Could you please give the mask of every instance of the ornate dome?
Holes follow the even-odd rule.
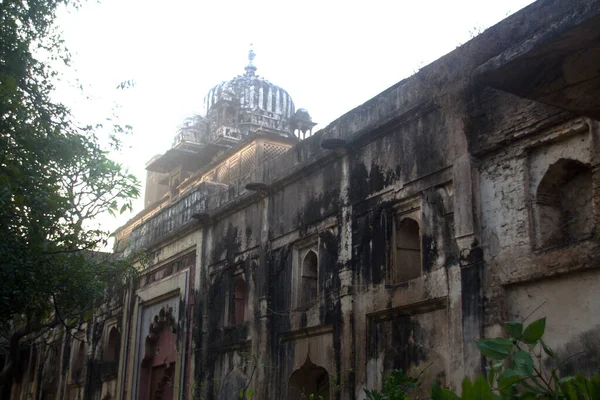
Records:
[[[212,107],[221,101],[225,101],[239,104],[242,109],[254,110],[256,109],[285,118],[289,118],[293,116],[295,112],[295,106],[291,97],[284,89],[254,74],[256,68],[250,63],[246,68],[246,73],[236,77],[229,81],[223,82],[210,89],[205,99],[205,109],[208,115]]]
[[[256,135],[268,135],[297,140],[301,138],[297,131],[308,132],[314,126],[307,111],[302,109],[297,112],[292,98],[285,90],[257,75],[255,66],[253,62],[255,54],[251,49],[248,56],[249,62],[245,68],[245,73],[225,82],[219,84],[210,89],[204,99],[205,123],[208,143],[218,143],[230,146],[246,138]]]
[[[266,131],[285,136],[292,136],[290,121],[296,112],[292,97],[283,89],[255,74],[256,68],[253,63],[255,55],[251,49],[248,56],[249,62],[245,69],[245,74],[236,77],[229,81],[223,82],[210,89],[204,100],[204,106],[207,118],[213,122],[213,130],[223,126],[234,137],[239,134],[240,138],[253,132]]]
[[[311,119],[310,115],[306,109],[302,108],[301,108],[297,110],[295,114],[295,118],[299,121],[305,121],[312,122],[312,117]]]
[[[242,109],[248,109],[252,110],[257,109],[286,118],[290,118],[295,112],[295,106],[291,97],[285,90],[274,84],[258,76],[245,74],[237,77],[231,80],[217,85],[208,91],[205,101],[205,108],[208,114],[213,106],[221,101],[238,102]]]

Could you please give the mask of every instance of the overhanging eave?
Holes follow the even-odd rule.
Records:
[[[476,83],[488,86],[526,98],[544,103],[570,111],[576,114],[600,120],[600,2],[592,1],[579,8],[563,16],[558,20],[540,29],[530,38],[512,47],[478,67],[474,72],[474,79]]]

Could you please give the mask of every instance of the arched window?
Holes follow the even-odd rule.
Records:
[[[583,239],[590,236],[593,228],[592,189],[591,168],[587,165],[573,159],[561,159],[549,167],[537,188],[534,209],[536,240],[537,247],[549,247]]]
[[[246,282],[241,278],[237,278],[235,285],[234,308],[234,325],[242,325],[245,321],[245,313],[247,297],[247,293]]]
[[[395,245],[394,266],[391,278],[393,282],[403,282],[420,276],[422,267],[421,264],[421,247],[420,228],[418,223],[414,220],[410,218],[404,218],[397,221],[395,228]]]
[[[85,343],[82,339],[76,349],[77,349],[74,356],[73,360],[72,369],[72,381],[75,383],[82,383],[83,379],[83,373],[85,357]]]
[[[301,306],[305,307],[310,305],[317,298],[318,288],[318,261],[317,254],[311,250],[305,255],[302,265],[302,280],[301,278],[302,285]]]
[[[105,355],[105,361],[109,362],[113,362],[118,360],[119,356],[120,338],[120,334],[116,327],[111,327],[108,338],[107,349]]]

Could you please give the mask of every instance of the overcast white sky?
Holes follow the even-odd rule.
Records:
[[[71,52],[76,73],[91,101],[83,101],[78,95],[63,95],[64,100],[81,118],[98,121],[110,114],[111,106],[118,103],[120,119],[134,127],[134,135],[127,139],[127,147],[117,157],[143,181],[145,177],[144,163],[151,157],[169,148],[177,126],[185,116],[201,111],[204,94],[214,85],[244,72],[250,43],[254,44],[258,74],[287,90],[298,108],[306,108],[320,128],[468,40],[474,32],[492,25],[529,4],[531,0],[494,0],[348,1],[306,0],[299,2],[280,1],[132,0],[103,0],[100,4],[91,1],[79,10],[59,13],[59,22]],[[114,229],[130,219],[131,214],[103,221],[106,228]],[[117,90],[116,86],[124,80],[135,80],[134,89]],[[136,213],[143,209],[143,198],[136,203]]]

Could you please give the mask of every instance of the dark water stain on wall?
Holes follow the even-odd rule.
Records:
[[[476,240],[474,241],[470,250],[466,254],[462,254],[460,260],[462,290],[461,293],[462,312],[463,342],[469,344],[474,343],[478,338],[482,336],[482,326],[484,305],[482,291],[482,270],[484,267],[483,250]],[[481,371],[485,367],[481,357]]]
[[[72,339],[70,334],[65,334],[64,337],[65,337],[65,341],[63,347],[62,367],[61,372],[62,376],[65,377],[67,376],[69,370],[71,351]]]
[[[289,332],[291,327],[292,300],[292,289],[291,285],[292,279],[292,250],[290,245],[285,245],[268,253],[266,258],[264,276],[269,278],[266,284],[267,305],[268,309],[267,330],[269,336],[268,349],[269,353],[268,360],[276,360],[278,368],[277,378],[269,380],[270,385],[268,390],[272,393],[278,393],[282,387],[287,386],[287,379],[291,371],[294,356],[291,342],[279,343],[280,333]]]
[[[353,232],[353,251],[354,267],[361,285],[378,284],[384,280],[391,261],[390,252],[393,233],[393,218],[394,214],[390,204],[386,203],[382,203],[379,207],[355,218]],[[367,290],[366,286],[363,290]]]
[[[573,375],[580,373],[588,377],[598,373],[600,370],[600,325],[599,325],[578,335],[563,346],[555,350],[558,360],[564,360],[561,365],[560,370],[562,376]],[[545,365],[548,367],[553,367],[547,358]]]
[[[340,377],[342,373],[341,356],[342,352],[341,345],[344,324],[349,323],[343,314],[339,295],[341,287],[340,272],[342,266],[339,262],[340,240],[339,235],[340,229],[337,235],[331,230],[327,230],[320,233],[319,252],[319,270],[322,298],[320,312],[321,310],[321,320],[333,327],[332,339],[333,343],[335,370],[335,376]],[[340,399],[341,393],[336,389],[335,396],[336,399]]]
[[[309,227],[316,222],[322,220],[325,216],[339,212],[340,208],[340,190],[336,188],[332,190],[325,190],[323,193],[311,198],[307,203],[303,210],[298,213],[297,220],[297,224],[301,236],[305,236]]]
[[[238,233],[238,227],[233,225],[232,223],[229,223],[226,233],[223,237],[216,239],[214,244],[213,259],[213,263],[218,262],[224,254],[226,261],[231,265],[234,264],[235,256],[241,248],[241,239]]]
[[[352,204],[354,204],[364,200],[371,195],[381,191],[388,186],[395,182],[398,178],[400,171],[400,166],[392,170],[383,170],[380,164],[373,162],[371,165],[369,172],[362,161],[357,160],[353,164],[350,176],[350,182],[349,197]]]
[[[391,327],[391,333],[393,340],[384,361],[384,366],[385,370],[402,369],[406,371],[412,366],[417,366],[426,359],[425,348],[423,344],[423,336],[420,324],[409,316],[400,316],[390,321]]]
[[[376,359],[383,356],[383,372],[393,371],[395,369],[400,369],[407,371],[412,367],[417,366],[422,362],[428,359],[425,344],[425,339],[426,334],[424,330],[417,319],[407,315],[400,315],[390,318],[377,321],[370,321],[368,328],[368,333],[367,354],[370,359]]]
[[[423,235],[422,240],[422,247],[423,267],[423,271],[426,273],[430,272],[432,269],[438,256],[437,243],[434,237],[429,235]]]

